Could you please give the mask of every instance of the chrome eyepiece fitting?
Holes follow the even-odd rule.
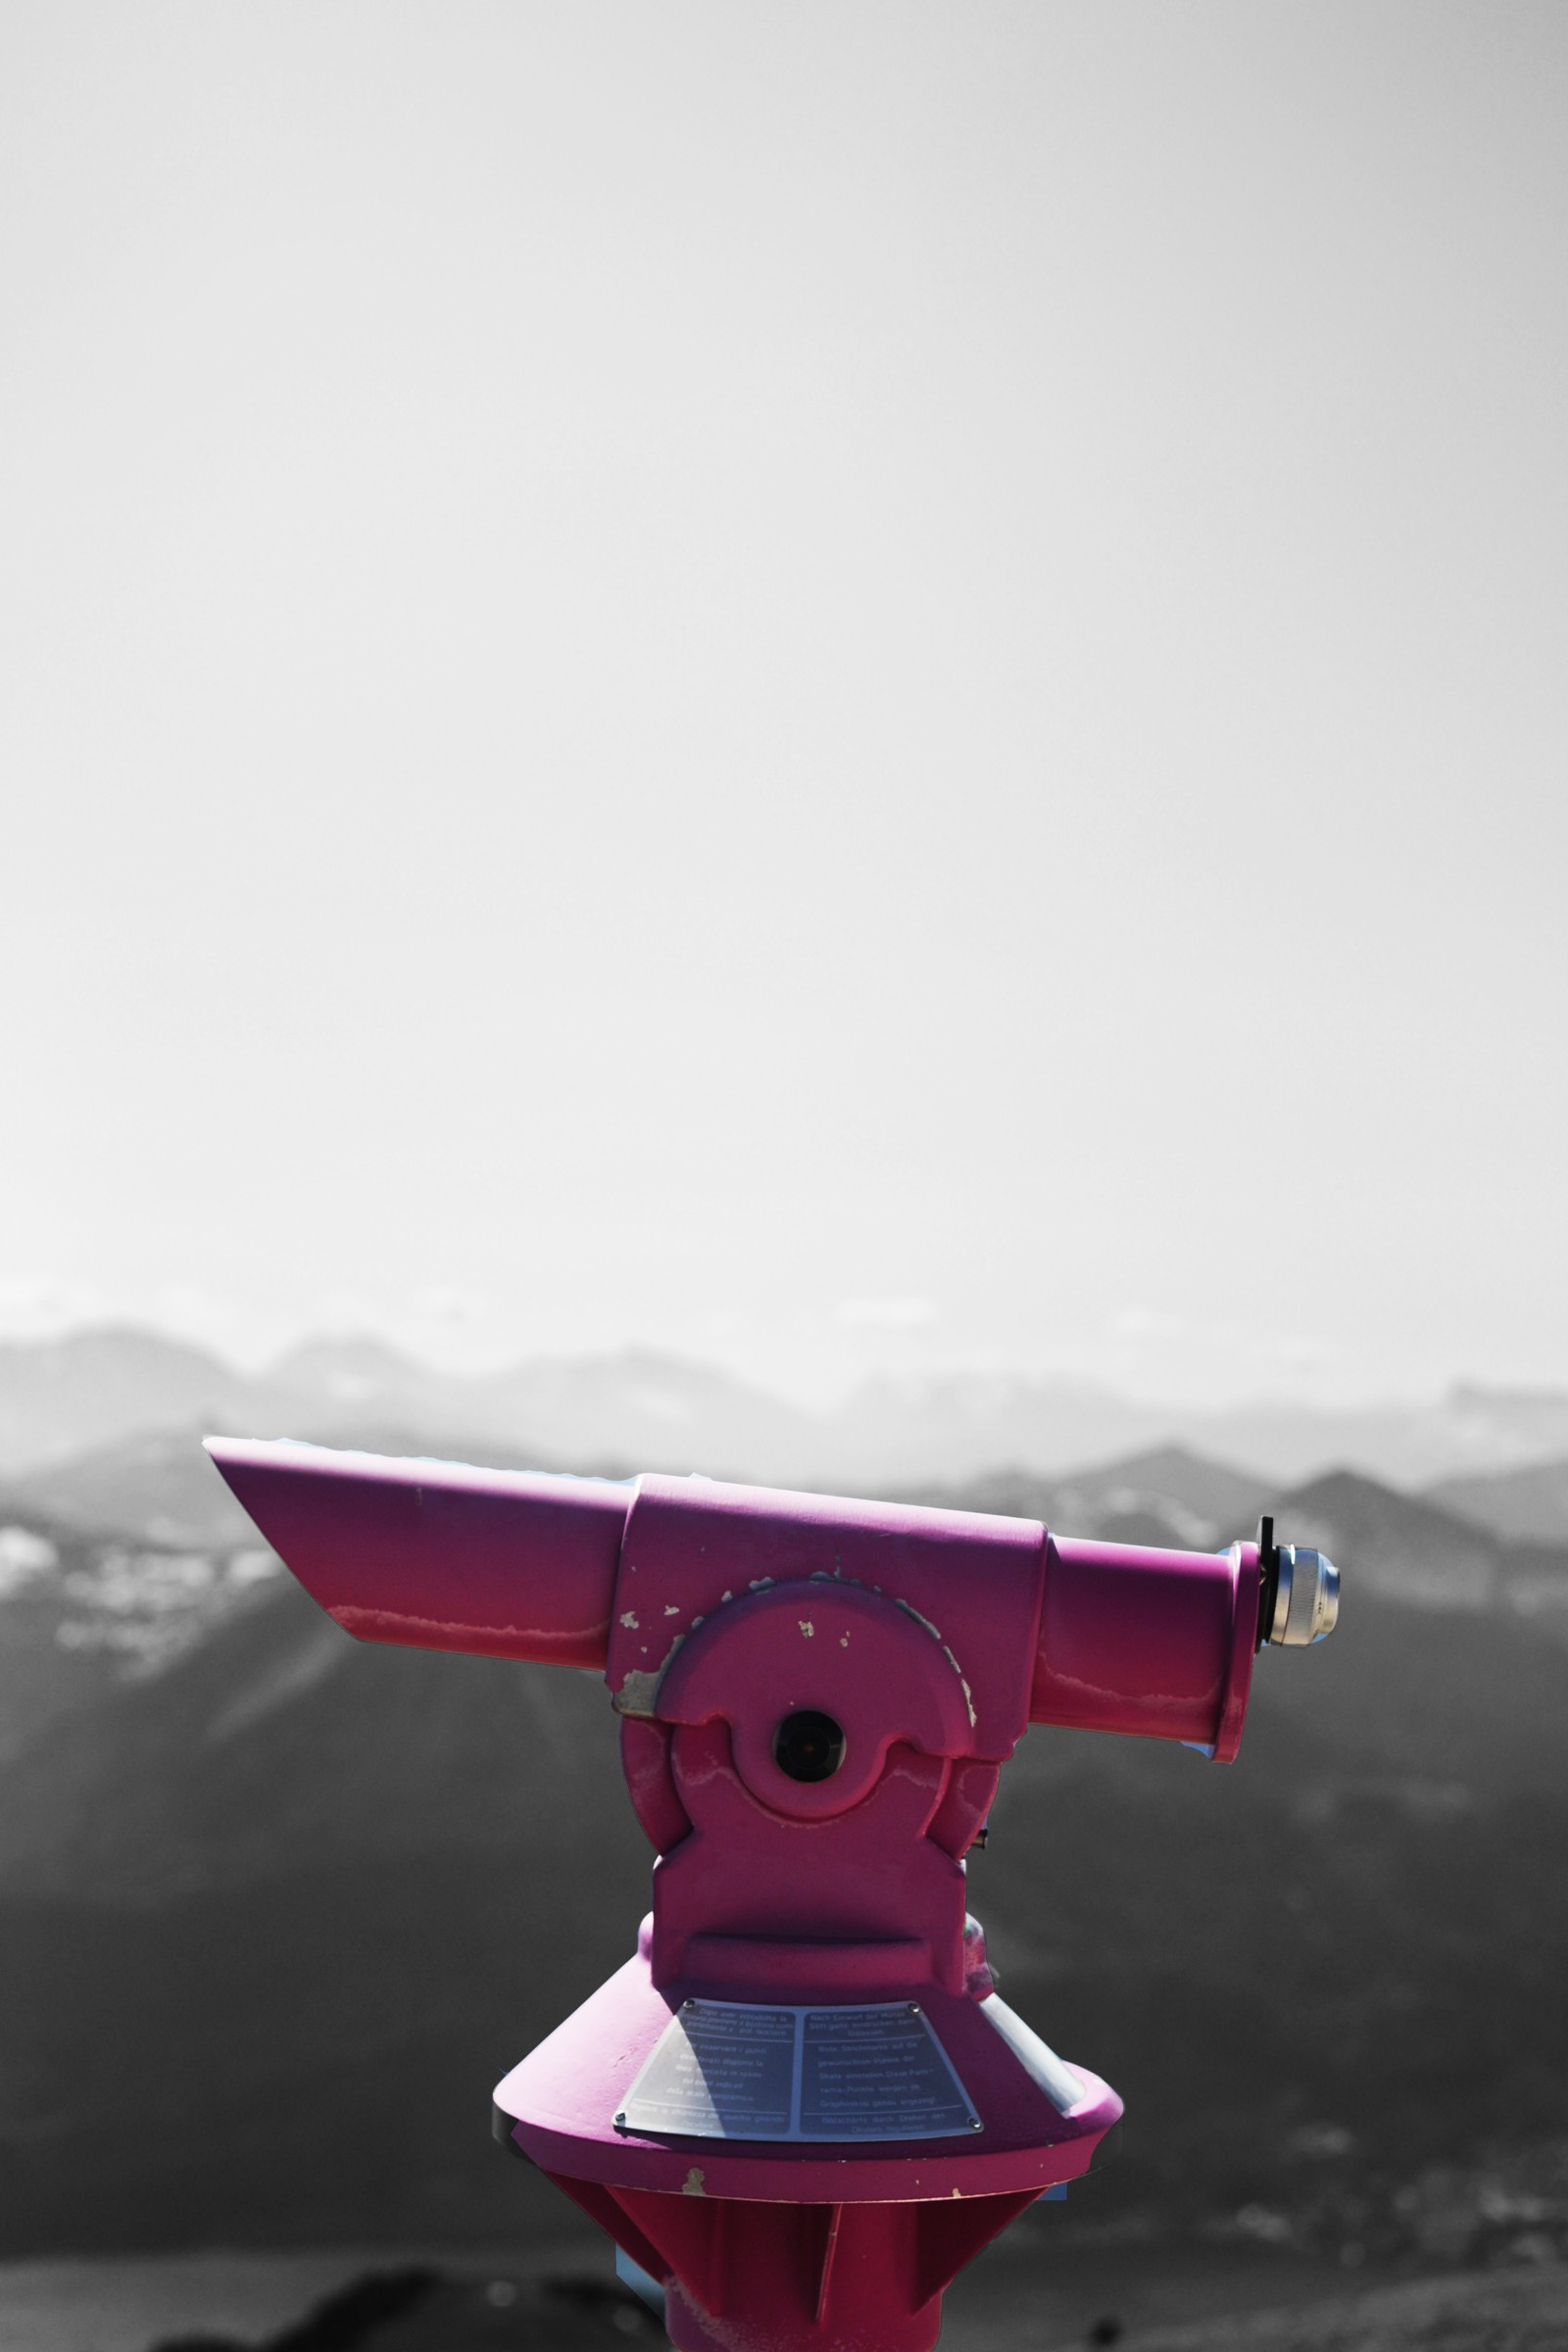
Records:
[[[1338,1616],[1340,1577],[1337,1567],[1321,1552],[1302,1546],[1283,1544],[1278,1546],[1278,1581],[1272,1619],[1265,1637],[1270,1643],[1301,1647],[1322,1640],[1334,1630]]]

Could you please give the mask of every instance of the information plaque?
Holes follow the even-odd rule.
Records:
[[[772,2006],[693,1999],[676,2012],[635,2079],[613,2120],[624,2131],[696,2137],[815,2142],[906,2140],[978,2132],[983,2125],[923,2009],[909,2001],[827,2007]]]

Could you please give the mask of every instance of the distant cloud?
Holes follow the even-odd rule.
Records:
[[[1230,1322],[1213,1322],[1135,1305],[1122,1308],[1112,1320],[1111,1331],[1120,1339],[1153,1342],[1183,1342],[1190,1345],[1244,1348],[1250,1354],[1274,1362],[1300,1365],[1323,1363],[1337,1353],[1331,1342],[1315,1336],[1297,1334],[1253,1334],[1245,1332]]]
[[[414,1311],[422,1318],[447,1322],[472,1322],[484,1319],[490,1312],[488,1302],[477,1295],[453,1286],[436,1284],[425,1287],[414,1294],[411,1302]]]
[[[195,1283],[184,1281],[165,1283],[155,1293],[151,1301],[154,1320],[162,1328],[205,1335],[225,1330],[234,1319],[234,1309],[228,1300]]]
[[[107,1295],[92,1285],[49,1276],[0,1278],[0,1333],[16,1338],[41,1338],[89,1323],[111,1320],[115,1307]]]
[[[1186,1328],[1181,1318],[1168,1313],[1138,1305],[1130,1305],[1120,1310],[1113,1319],[1112,1329],[1118,1337],[1138,1339],[1174,1339],[1181,1336]]]
[[[1270,1338],[1262,1351],[1269,1358],[1293,1368],[1303,1368],[1320,1366],[1333,1360],[1338,1351],[1332,1343],[1314,1336],[1286,1334]]]
[[[1180,1357],[1189,1367],[1224,1361],[1230,1380],[1267,1380],[1322,1373],[1339,1362],[1343,1351],[1330,1340],[1308,1333],[1248,1328],[1227,1320],[1214,1320],[1133,1304],[1123,1307],[1110,1319],[1108,1330],[1121,1364],[1167,1364]]]
[[[371,1303],[360,1294],[348,1290],[334,1289],[318,1297],[310,1323],[311,1330],[322,1336],[333,1337],[357,1336],[378,1326],[378,1319]]]
[[[852,1329],[897,1331],[925,1328],[939,1321],[939,1309],[929,1298],[915,1296],[851,1297],[839,1301],[834,1310],[834,1320],[841,1326]]]

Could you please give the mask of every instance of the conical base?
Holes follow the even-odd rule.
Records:
[[[593,2218],[641,2268],[666,2283],[666,2326],[677,2352],[932,2352],[940,2333],[942,2292],[960,2269],[1035,2198],[1033,2190],[939,2202],[804,2205],[615,2188],[552,2174],[556,2183]]]
[[[645,1936],[636,1956],[511,2074],[495,2092],[497,2136],[536,2164],[666,2291],[668,2334],[681,2352],[931,2352],[940,2332],[942,2293],[957,2272],[1043,2190],[1079,2178],[1113,2151],[1120,2099],[1084,2067],[1066,2067],[995,1997],[874,1976],[887,1954],[836,1944],[815,1965],[859,1968],[858,2004],[812,1982],[792,1984],[799,2005],[730,2001],[710,2084],[681,2020],[718,1998],[707,1984],[656,1985]],[[830,2093],[838,2029],[871,2021],[872,2036],[853,2065],[838,2059],[845,2098],[832,2139],[750,2137],[752,2113],[765,2094],[783,2129],[806,2110],[805,2068],[813,2021],[822,2020],[827,2055],[816,2060]],[[855,2101],[880,2100],[908,2081],[917,2098],[939,2100],[940,2129],[861,2137]],[[669,2047],[703,2088],[702,2129],[668,2129],[657,2105],[690,2095],[680,2075],[654,2094],[637,2088],[658,2046]],[[731,2072],[744,2090],[756,2052],[772,2064],[781,2016],[795,2042],[795,2088],[752,2089],[727,2120],[712,2103]],[[948,2079],[927,2063],[932,2046],[962,2096],[955,2126]],[[869,2109],[866,2132],[887,2131],[888,2106]],[[791,1954],[796,1981],[812,1954]],[[748,1954],[759,1967],[771,1946]]]

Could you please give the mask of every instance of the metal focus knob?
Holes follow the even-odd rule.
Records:
[[[1335,1628],[1338,1613],[1340,1578],[1337,1566],[1319,1551],[1303,1546],[1282,1544],[1277,1547],[1278,1571],[1273,1609],[1264,1637],[1270,1643],[1302,1647],[1326,1638]]]
[[[1265,1643],[1303,1647],[1323,1639],[1334,1630],[1338,1614],[1340,1576],[1337,1567],[1323,1554],[1306,1546],[1276,1544],[1273,1516],[1265,1515],[1259,1521],[1257,1544],[1259,1596],[1256,1646],[1260,1650]]]

